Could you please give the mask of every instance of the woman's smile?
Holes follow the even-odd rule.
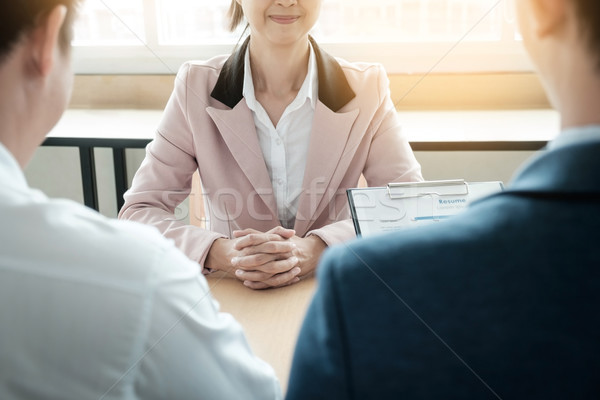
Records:
[[[268,17],[274,22],[280,24],[291,24],[295,22],[300,18],[299,16],[277,15],[272,15]]]

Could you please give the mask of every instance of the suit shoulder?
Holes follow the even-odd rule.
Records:
[[[356,62],[349,62],[343,59],[337,58],[336,59],[344,72],[351,85],[363,82],[372,85],[374,81],[381,81],[383,80],[387,82],[387,74],[383,65],[378,63]]]
[[[350,62],[342,58],[337,58],[336,56],[336,60],[344,71],[348,73],[367,74],[385,74],[385,70],[382,64],[378,63],[360,62]]]
[[[57,234],[62,238],[54,247],[47,249],[49,259],[59,259],[71,249],[76,249],[90,260],[87,264],[90,274],[99,273],[98,280],[101,281],[111,276],[126,276],[133,280],[152,275],[162,275],[161,268],[175,268],[179,265],[188,269],[193,263],[183,257],[179,257],[173,241],[163,237],[157,229],[140,223],[107,218],[76,203],[66,200],[49,200],[44,204],[29,206],[30,213],[38,215],[40,229],[48,235]],[[70,260],[73,267],[77,266],[76,260]],[[166,261],[171,266],[162,266]]]
[[[337,60],[342,69],[350,86],[357,95],[362,96],[374,95],[378,97],[380,102],[389,92],[389,80],[386,72],[383,66],[377,63],[355,62],[350,62],[338,58]]]
[[[182,68],[186,68],[190,71],[197,72],[197,73],[215,71],[219,73],[230,55],[219,55],[206,60],[190,60],[186,62],[182,65]]]
[[[442,222],[426,226],[421,226],[392,233],[388,233],[360,239],[333,247],[327,251],[323,258],[323,263],[338,280],[355,280],[359,282],[366,275],[379,275],[383,277],[389,274],[412,274],[418,271],[443,269],[439,259],[446,256],[462,259],[470,254],[481,252],[485,248],[494,248],[497,242],[498,221],[490,215],[488,205],[480,209],[473,209],[464,214]]]
[[[207,60],[191,60],[184,63],[179,69],[176,80],[176,85],[188,85],[186,86],[202,84],[210,87],[214,86],[220,74],[224,64],[229,56],[227,55],[220,55]]]

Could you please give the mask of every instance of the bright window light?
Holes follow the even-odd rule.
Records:
[[[325,41],[338,42],[352,41],[365,42],[442,42],[458,40],[467,32],[473,29],[473,32],[465,39],[471,41],[492,41],[501,39],[503,26],[502,7],[493,7],[498,0],[373,0],[369,1],[357,0],[330,0],[324,2],[322,14],[318,29]]]
[[[141,45],[146,39],[143,9],[143,0],[85,0],[79,11],[79,15],[75,25],[75,46],[118,46]]]
[[[221,43],[232,43],[235,39],[234,35],[227,31],[227,13],[230,2],[226,0],[156,0],[156,5],[158,28],[158,40],[160,45],[196,45]]]
[[[522,70],[530,68],[519,41],[508,0],[323,0],[320,19],[312,34],[332,54],[354,61],[382,62],[390,72],[410,72],[429,71],[433,66],[441,71],[461,72],[468,71]],[[85,0],[76,29],[76,71],[86,73],[118,72],[131,73],[173,73],[184,60],[203,59],[229,52],[238,40],[241,32],[227,32],[229,0]]]

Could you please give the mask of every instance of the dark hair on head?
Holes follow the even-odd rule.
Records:
[[[34,28],[38,20],[48,14],[58,5],[63,5],[67,7],[68,11],[60,33],[60,44],[63,49],[68,49],[72,39],[73,24],[75,17],[77,5],[83,0],[4,0],[0,6],[0,61],[6,56],[28,31]]]
[[[588,42],[588,49],[592,52],[594,57],[596,57],[598,63],[598,67],[600,70],[600,1],[596,0],[573,0],[578,19],[579,19],[582,34]]]
[[[231,0],[231,4],[229,8],[228,15],[230,19],[229,24],[229,29],[232,33],[236,30],[239,25],[241,25],[244,19],[244,15],[242,7],[236,0]]]

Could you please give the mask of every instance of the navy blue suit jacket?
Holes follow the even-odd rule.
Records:
[[[505,192],[476,202],[464,213],[437,224],[357,241],[328,250],[319,268],[319,286],[303,325],[294,357],[287,399],[551,399],[600,398],[600,141],[585,145],[572,145],[539,154],[524,168]]]

